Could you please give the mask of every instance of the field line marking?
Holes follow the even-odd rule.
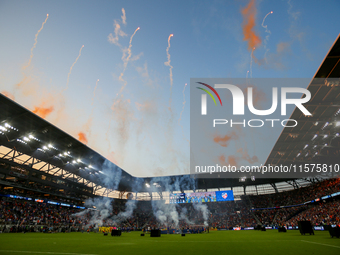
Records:
[[[17,253],[31,253],[48,254],[53,254],[70,255],[99,255],[97,254],[90,254],[74,253],[69,253],[53,252],[47,252],[31,251],[23,251],[7,250],[0,250],[0,252]]]
[[[310,243],[322,245],[331,247],[340,248],[340,246],[337,246],[320,243],[308,241],[302,240],[301,241]]]

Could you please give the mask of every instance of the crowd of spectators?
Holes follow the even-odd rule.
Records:
[[[340,177],[335,179],[330,179],[319,182],[309,186],[296,189],[289,191],[276,193],[265,195],[259,195],[255,196],[255,195],[248,196],[250,200],[250,206],[253,208],[263,208],[293,205],[301,204],[307,201],[309,201],[340,191]]]
[[[279,205],[288,205],[297,204],[339,191],[340,187],[340,179],[332,179],[304,188],[297,190],[261,196],[254,196],[244,197],[239,201],[205,203],[201,205],[208,210],[197,209],[194,204],[165,204],[161,206],[163,211],[167,212],[176,210],[178,217],[178,224],[168,215],[163,215],[166,219],[161,221],[156,216],[158,212],[152,210],[152,201],[137,201],[132,211],[128,214],[122,214],[126,209],[127,200],[112,200],[110,210],[86,210],[82,211],[78,209],[49,204],[4,197],[0,197],[0,226],[9,225],[25,229],[34,226],[46,226],[50,228],[68,228],[73,227],[80,230],[102,226],[111,226],[117,224],[123,229],[162,228],[168,227],[186,229],[195,226],[209,225],[211,228],[228,229],[235,227],[254,227],[259,224],[266,225],[297,225],[298,220],[310,220],[314,225],[327,224],[340,224],[340,201],[314,203],[307,205],[285,208],[279,208]],[[252,210],[251,207],[270,207],[274,205],[278,208],[261,210]]]
[[[0,225],[49,225],[47,226],[73,225],[73,218],[70,216],[73,214],[79,212],[79,209],[65,207],[47,204],[48,203],[38,203],[29,201],[10,199],[2,199],[0,202]]]
[[[327,202],[321,202],[318,204],[314,206],[312,206],[306,210],[297,215],[286,222],[287,225],[296,226],[298,225],[298,221],[304,220],[311,221],[312,225],[340,225],[340,202],[338,199],[337,201]]]

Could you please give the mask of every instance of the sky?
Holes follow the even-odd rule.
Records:
[[[340,1],[268,1],[243,0],[213,1],[50,1],[18,1],[0,0],[0,92],[81,141],[132,175],[139,177],[184,174],[189,173],[190,123],[190,78],[312,78],[338,35],[339,31],[337,18],[340,8]],[[242,140],[252,159],[255,155],[261,162],[265,161],[283,128],[277,128],[273,133],[269,145],[256,155],[256,150]],[[252,144],[260,144],[262,138],[252,136]],[[267,100],[265,91],[263,101]]]

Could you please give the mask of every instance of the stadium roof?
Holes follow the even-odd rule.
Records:
[[[340,163],[339,159],[340,145],[340,82],[340,34],[316,73],[314,78],[307,89],[311,92],[311,100],[303,105],[312,113],[312,116],[305,116],[300,110],[295,109],[290,118],[298,121],[298,126],[291,128],[287,127],[283,129],[265,164],[270,164],[274,165],[281,164],[287,164],[292,162],[299,163],[325,163],[329,164]]]
[[[127,173],[84,144],[58,128],[0,93],[0,144],[8,148],[17,151],[17,158],[23,154],[31,157],[25,163],[33,164],[42,161],[65,170],[64,175],[71,173],[81,177],[97,185],[103,185],[102,180],[105,178],[100,171],[105,161],[106,167],[113,171],[121,171],[121,180],[118,190],[130,190],[128,181],[132,177]],[[37,161],[32,161],[33,157]]]

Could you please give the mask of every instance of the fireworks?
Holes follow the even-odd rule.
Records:
[[[169,66],[169,70],[170,86],[170,91],[169,108],[171,112],[172,95],[173,78],[173,76],[172,72],[173,66],[171,66],[171,56],[169,52],[170,46],[170,40],[172,36],[173,38],[173,34],[170,34],[168,38],[168,47],[166,49],[167,56],[167,60],[164,64],[167,66]]]
[[[68,74],[66,87],[65,91],[66,90],[68,89],[69,79],[70,76],[73,68],[75,64],[76,64],[78,60],[81,55],[81,52],[84,47],[84,46],[83,44],[81,48],[80,48],[78,56],[75,61],[72,65],[70,69]]]
[[[44,22],[43,22],[41,27],[38,31],[35,36],[35,41],[33,47],[31,49],[31,53],[30,58],[27,65],[23,67],[23,70],[27,69],[30,65],[33,57],[33,51],[37,44],[37,39],[39,34],[42,30],[47,21],[47,20],[49,16],[49,15],[48,13]]]

